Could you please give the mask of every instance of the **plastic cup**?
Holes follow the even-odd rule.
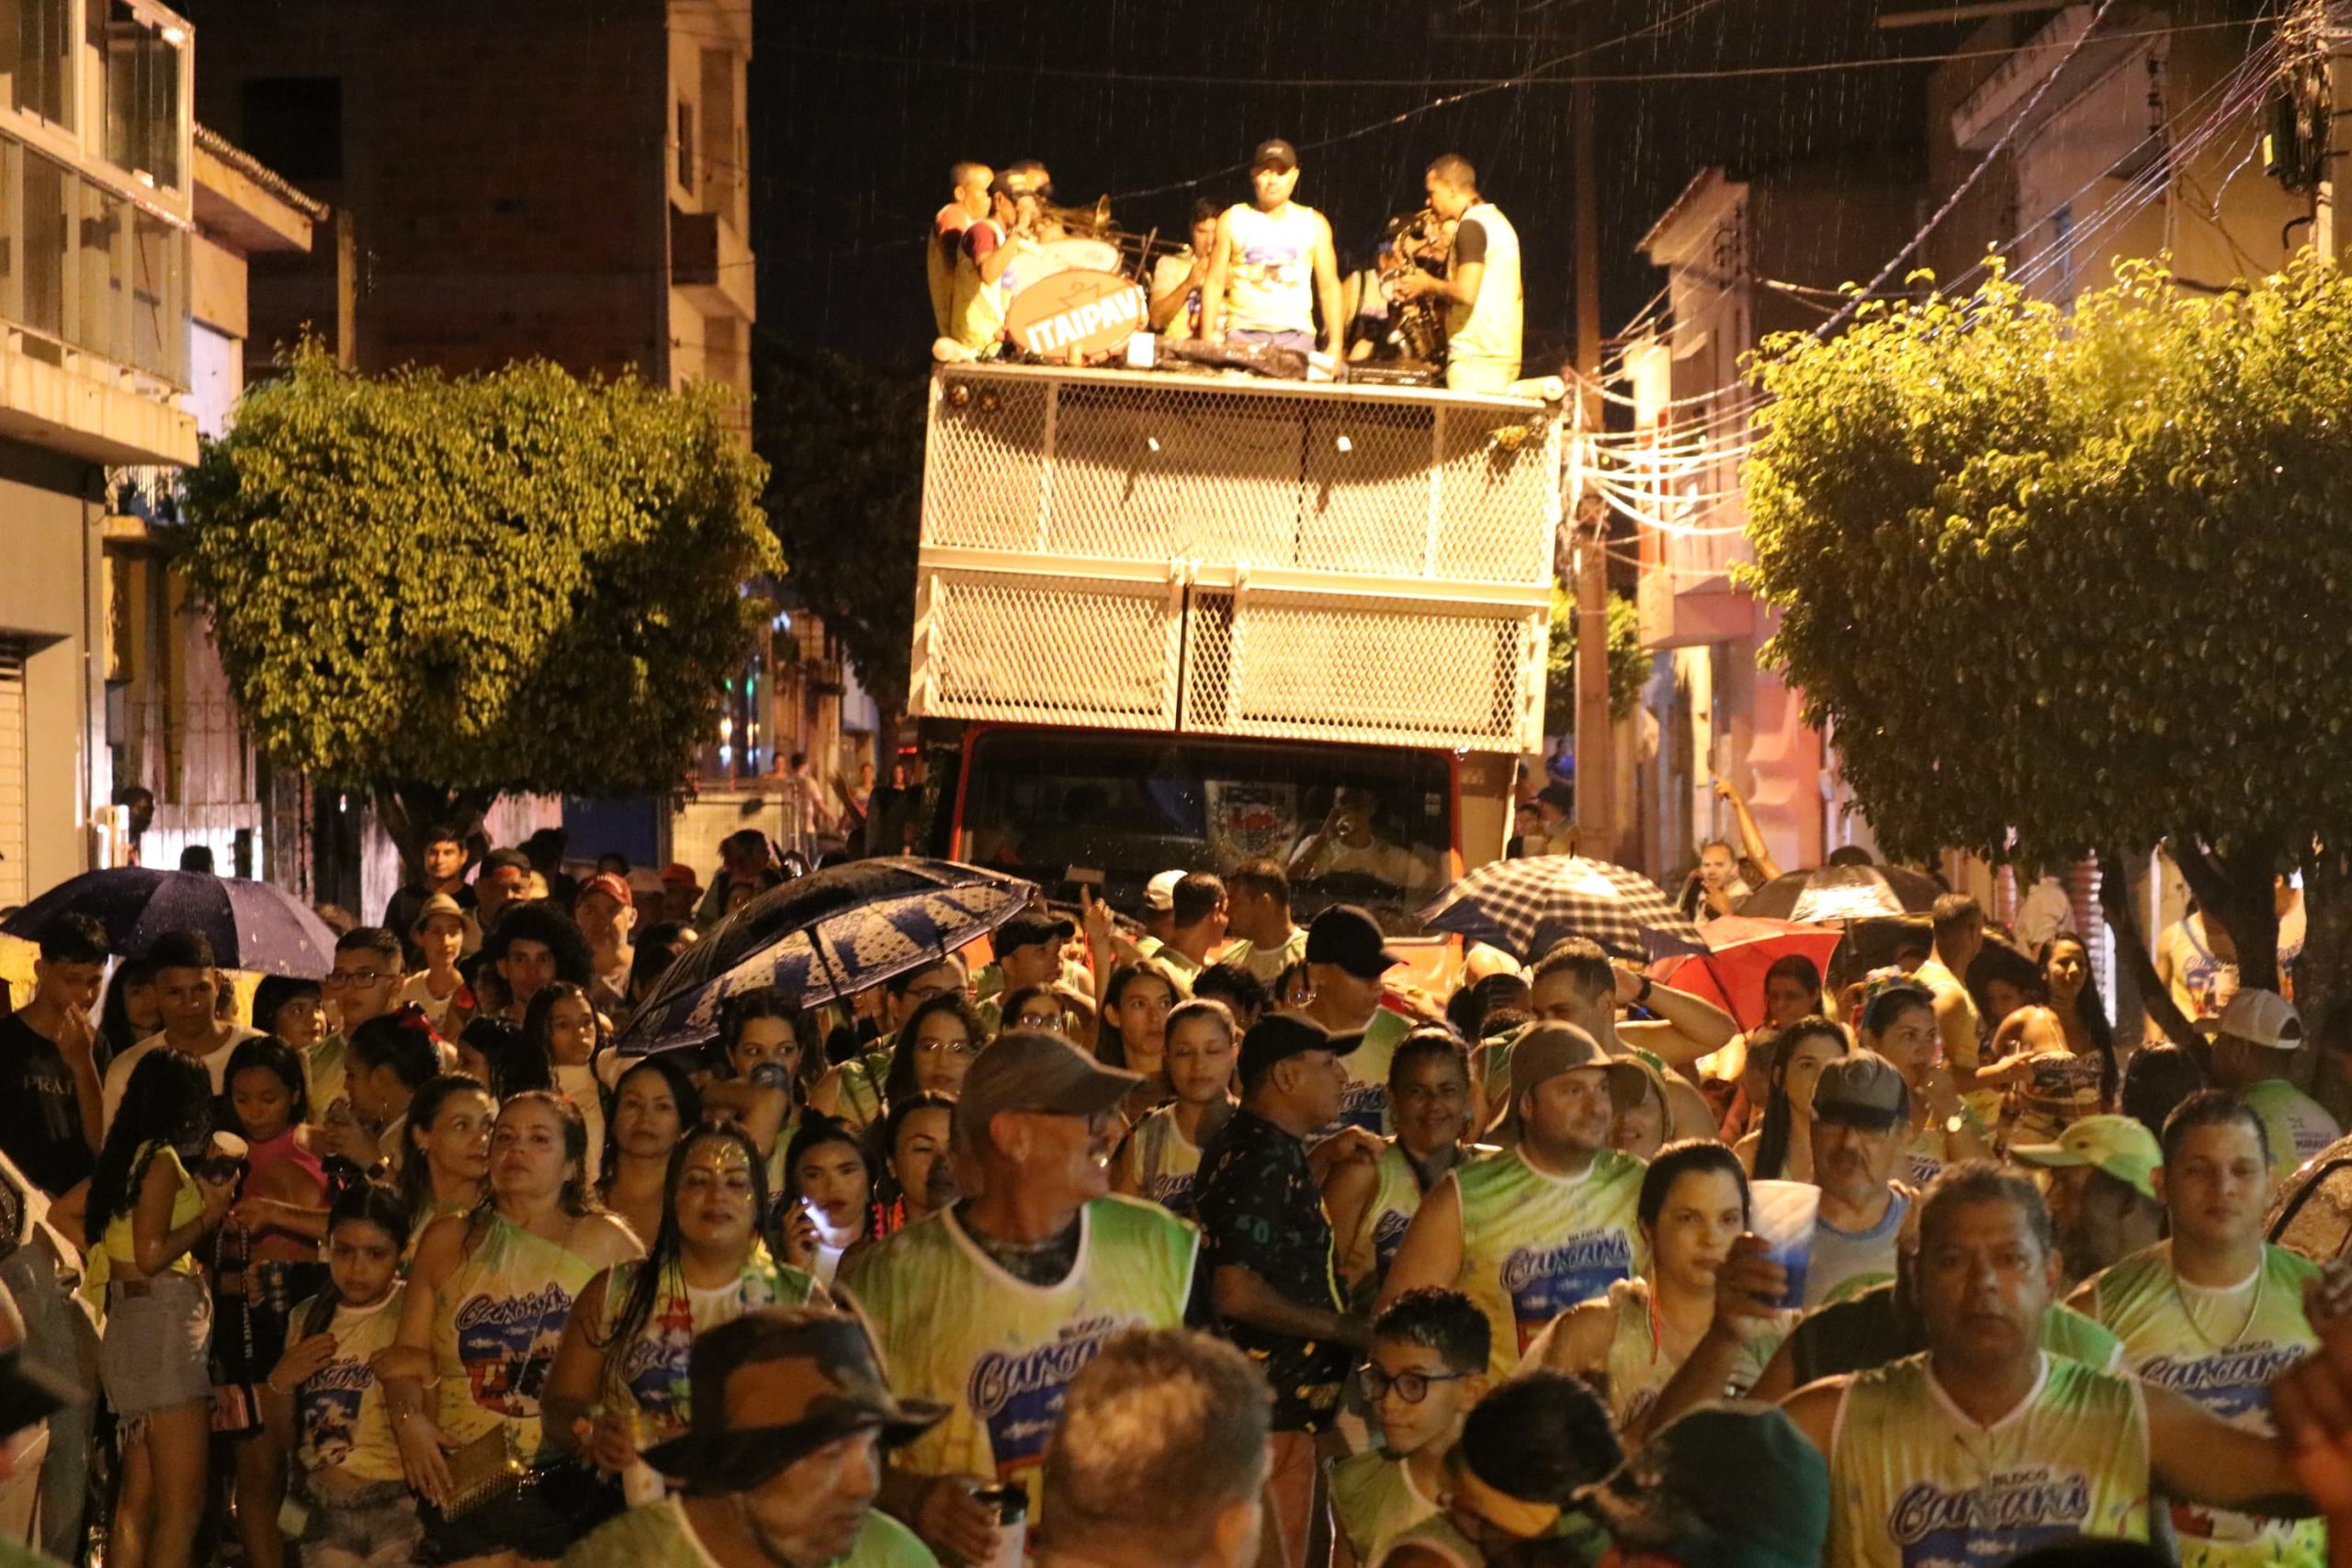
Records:
[[[1818,1213],[1820,1190],[1813,1184],[1773,1179],[1762,1179],[1750,1182],[1750,1230],[1766,1242],[1770,1258],[1786,1271],[1786,1292],[1777,1306],[1795,1309],[1803,1304],[1811,1246]]]

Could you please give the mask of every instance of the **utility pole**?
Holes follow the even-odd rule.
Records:
[[[1577,370],[1580,376],[1577,445],[1589,468],[1578,472],[1573,524],[1577,555],[1577,674],[1575,750],[1576,822],[1581,852],[1603,860],[1619,860],[1613,739],[1610,708],[1607,560],[1608,506],[1588,473],[1604,412],[1600,383],[1602,340],[1594,84],[1581,82],[1572,89],[1574,265]],[[1579,26],[1575,39],[1577,54],[1583,53],[1586,31]]]

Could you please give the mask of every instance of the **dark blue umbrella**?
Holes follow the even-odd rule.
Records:
[[[142,957],[158,938],[168,932],[191,931],[206,937],[223,968],[308,978],[322,977],[331,966],[335,936],[309,908],[282,890],[269,884],[203,874],[141,867],[119,867],[80,874],[44,893],[0,924],[0,932],[38,942],[51,920],[69,912],[90,916],[105,928],[110,951],[123,957]]]
[[[721,1006],[729,996],[762,987],[778,987],[808,1007],[846,996],[939,960],[1004,923],[1029,906],[1037,889],[1029,882],[959,863],[912,858],[876,858],[834,866],[791,881],[760,895],[680,956],[630,1021],[617,1044],[624,1054],[638,1055],[699,1044],[717,1037]]]

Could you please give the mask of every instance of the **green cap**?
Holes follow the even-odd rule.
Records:
[[[1826,1464],[1819,1451],[1779,1408],[1751,1404],[1725,1404],[1695,1409],[1650,1438],[1610,1479],[1582,1491],[1578,1501],[1608,1529],[1617,1545],[1663,1556],[1686,1568],[1815,1568],[1821,1561],[1828,1527],[1830,1487]]]
[[[2157,1137],[2135,1118],[2118,1114],[2100,1114],[2082,1118],[2070,1124],[2054,1143],[2014,1145],[2008,1151],[2011,1157],[2023,1163],[2048,1168],[2092,1167],[2129,1185],[2147,1198],[2157,1197],[2150,1175],[2164,1163]]]

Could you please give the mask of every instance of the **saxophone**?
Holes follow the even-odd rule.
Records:
[[[1383,252],[1379,275],[1391,304],[1392,324],[1388,339],[1403,358],[1434,365],[1444,359],[1446,335],[1442,302],[1426,296],[1400,303],[1388,285],[1415,269],[1442,278],[1447,270],[1453,233],[1433,209],[1426,208],[1400,220],[1392,243]]]

